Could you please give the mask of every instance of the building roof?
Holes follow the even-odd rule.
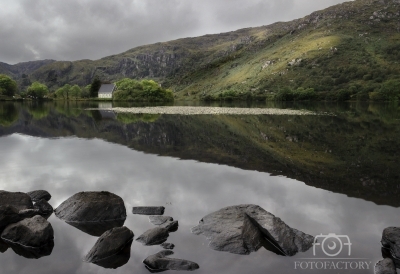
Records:
[[[116,85],[114,84],[102,84],[98,92],[100,94],[108,94],[113,93],[116,87]]]

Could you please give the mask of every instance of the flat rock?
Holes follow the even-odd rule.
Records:
[[[169,270],[181,270],[192,271],[200,268],[197,263],[190,261],[181,259],[171,258],[165,257],[174,254],[174,252],[169,250],[164,250],[157,253],[146,258],[143,262],[148,269],[152,272],[155,272]]]
[[[49,201],[51,198],[51,197],[50,193],[45,190],[34,190],[36,191],[27,192],[27,193],[31,198],[33,202],[37,202],[41,200]]]
[[[133,207],[132,212],[133,214],[146,215],[163,215],[165,210],[165,207],[161,206],[142,206],[140,207]]]
[[[192,233],[199,235],[204,235],[210,242],[209,246],[214,250],[225,251],[236,254],[248,254],[257,250],[262,246],[278,254],[292,256],[299,252],[307,251],[313,245],[314,237],[297,230],[289,227],[280,219],[256,205],[240,205],[227,207],[206,216],[199,222],[199,225],[192,228]]]
[[[378,262],[375,266],[374,273],[377,274],[396,274],[396,268],[394,262],[389,257]]]
[[[20,217],[18,209],[10,205],[1,205],[0,208],[0,233],[9,225],[13,223],[16,223],[23,219]]]
[[[42,199],[38,201],[34,204],[34,209],[37,209],[40,215],[46,218],[47,219],[51,216],[54,210],[53,208],[46,200]]]
[[[31,198],[26,193],[18,192],[12,192],[4,191],[0,190],[0,206],[3,205],[10,205],[14,207],[18,210],[30,209],[33,208],[33,204]]]
[[[170,250],[174,249],[175,245],[171,243],[162,243],[161,246],[162,248]]]
[[[393,258],[396,260],[400,260],[400,227],[387,227],[389,228],[385,228],[382,234],[382,238],[381,241],[382,247],[388,250]]]
[[[126,217],[126,209],[122,198],[112,193],[103,191],[101,192],[80,192],[65,200],[60,206],[55,209],[55,215],[69,224],[86,232],[95,231],[95,234],[90,234],[92,235],[99,236],[106,231],[114,227],[118,227],[124,224]]]
[[[147,246],[154,245],[159,245],[163,243],[167,240],[169,236],[169,232],[167,228],[155,227],[157,228],[150,229],[145,232],[135,240]]]
[[[152,216],[149,216],[149,220],[152,224],[157,225],[161,225],[167,222],[168,221],[173,221],[173,218],[169,216],[165,216],[156,215]]]
[[[106,268],[116,268],[121,266],[127,263],[130,257],[130,250],[134,235],[132,231],[125,227],[116,227],[104,232],[99,239],[98,239],[93,247],[85,257],[83,261],[96,264]]]

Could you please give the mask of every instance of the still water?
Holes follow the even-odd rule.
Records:
[[[148,229],[155,227],[143,216],[130,214],[132,206],[166,206],[165,214],[179,221],[179,231],[170,234],[167,242],[176,244],[173,257],[197,262],[200,267],[195,273],[373,273],[373,265],[382,258],[380,242],[383,229],[389,226],[400,226],[400,181],[398,168],[400,145],[400,109],[395,105],[348,104],[342,105],[284,105],[271,107],[304,108],[317,111],[329,111],[336,116],[233,116],[128,115],[84,110],[95,105],[50,103],[52,104],[0,103],[0,190],[27,192],[43,188],[52,194],[50,204],[55,208],[67,198],[80,191],[109,191],[123,197],[128,215],[125,225],[134,232],[135,238]],[[283,257],[264,249],[249,255],[237,255],[210,249],[206,237],[191,234],[191,229],[206,215],[225,207],[240,204],[256,204],[280,218],[289,226],[315,236],[332,233],[350,237],[352,253],[344,260],[369,262],[369,269],[315,270],[301,270],[298,263],[304,261],[333,260],[320,252],[315,257],[312,249],[291,257]],[[27,259],[17,255],[10,249],[0,255],[0,273],[69,273],[149,273],[141,262],[148,256],[163,249],[159,246],[145,247],[134,240],[129,262],[114,271],[81,261],[98,239],[62,222],[54,214],[48,219],[54,228],[55,246],[51,255],[37,259]],[[253,107],[250,105],[240,105],[236,107]]]

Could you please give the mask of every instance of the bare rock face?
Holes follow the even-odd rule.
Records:
[[[192,271],[200,268],[197,263],[186,260],[166,257],[167,256],[174,254],[174,252],[169,250],[164,250],[157,253],[146,258],[143,262],[148,269],[152,272],[159,272],[167,270],[181,270]]]
[[[155,227],[157,228],[150,229],[145,232],[135,240],[147,246],[154,245],[159,245],[163,243],[167,240],[169,236],[169,232],[167,228]]]
[[[146,215],[163,215],[165,210],[165,207],[161,206],[143,206],[141,207],[133,207],[132,212],[133,214]]]
[[[37,209],[40,215],[47,219],[51,216],[54,210],[53,208],[46,200],[42,199],[41,199],[34,204],[34,208]]]
[[[122,198],[112,193],[103,191],[101,192],[80,192],[72,196],[65,201],[58,207],[55,210],[55,215],[69,224],[93,236],[99,236],[109,229],[122,226],[124,224],[126,217],[126,209]]]
[[[396,274],[396,268],[394,262],[389,257],[378,262],[375,266],[374,273],[377,274]]]
[[[1,240],[11,247],[16,253],[27,258],[41,258],[39,257],[50,255],[54,245],[54,232],[50,222],[38,215],[31,218],[28,218],[8,226],[4,230],[1,235]]]
[[[209,246],[213,249],[220,251],[225,251],[236,254],[248,254],[259,249],[262,246],[278,254],[292,256],[299,252],[307,251],[313,245],[314,237],[297,230],[289,227],[280,219],[256,205],[240,205],[227,207],[206,216],[199,222],[199,225],[192,228],[192,233],[206,236],[210,242]]]
[[[10,205],[16,208],[18,211],[26,209],[31,209],[33,208],[33,204],[31,198],[26,193],[18,192],[9,192],[0,190],[0,206],[3,205]]]
[[[112,229],[105,232],[97,241],[93,247],[85,257],[84,261],[95,264],[101,266],[105,268],[111,268],[115,269],[125,264],[129,261],[130,255],[131,246],[133,239],[134,235],[132,231],[125,227],[117,227]]]
[[[26,193],[31,197],[31,198],[33,202],[37,202],[41,200],[49,201],[51,198],[51,197],[50,193],[45,190],[37,190]]]
[[[155,215],[153,216],[149,216],[149,220],[152,224],[157,225],[161,225],[167,222],[168,221],[172,222],[173,220],[173,218],[169,216],[165,216]]]

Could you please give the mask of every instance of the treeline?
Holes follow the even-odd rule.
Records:
[[[117,89],[113,96],[113,99],[119,101],[134,101],[157,102],[166,102],[173,101],[173,94],[171,90],[162,88],[158,83],[152,80],[145,80],[139,81],[127,78],[124,78],[116,83]]]

